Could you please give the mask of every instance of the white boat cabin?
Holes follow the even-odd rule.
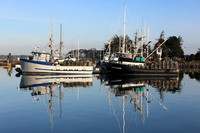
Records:
[[[33,56],[33,60],[36,61],[50,62],[50,53],[40,52],[32,52]]]

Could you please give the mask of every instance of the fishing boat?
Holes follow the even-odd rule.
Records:
[[[50,43],[49,48],[50,46],[50,53],[38,51],[37,50],[32,52],[33,55],[31,59],[20,59],[21,70],[22,74],[92,74],[93,70],[93,67],[91,63],[89,62],[83,62],[83,60],[81,64],[79,61],[79,57],[78,56],[78,61],[74,62],[70,62],[59,64],[59,62],[55,60],[54,59],[54,52],[55,52],[53,48],[53,27],[52,25],[51,28],[51,34]],[[62,40],[60,40],[60,45],[62,45]],[[52,24],[53,26],[53,17],[52,19]],[[62,28],[61,26],[61,30],[62,32]]]
[[[144,58],[143,51],[143,46],[146,45],[147,47],[146,51],[148,51],[148,45],[150,42],[151,41],[147,41],[148,43],[146,44],[144,43],[145,41],[143,41],[144,36],[142,32],[142,36],[140,38],[137,36],[137,32],[136,31],[135,46],[133,46],[133,42],[131,45],[134,49],[134,53],[132,53],[132,48],[128,49],[128,47],[126,43],[125,31],[126,17],[126,4],[124,4],[124,19],[123,28],[124,26],[123,40],[122,47],[120,43],[119,47],[119,51],[112,57],[110,52],[110,58],[106,61],[105,61],[108,73],[119,74],[132,74],[152,76],[153,75],[161,75],[163,76],[176,75],[179,73],[178,64],[177,62],[170,61],[160,62],[162,61],[152,63],[148,63],[147,60],[151,55],[161,47],[168,39],[167,39],[155,49],[152,53],[148,55],[148,53]],[[139,48],[136,43],[140,43],[141,45]],[[141,53],[138,53],[138,51],[140,48]],[[111,42],[110,44],[109,42],[109,50],[111,46],[110,47]]]
[[[129,65],[133,66],[131,65],[138,66],[144,66],[145,62],[144,63],[144,58],[141,59],[143,60],[138,60],[138,57],[136,57],[129,51],[128,50],[125,43],[126,43],[125,40],[125,26],[126,20],[125,22],[126,18],[126,4],[124,4],[124,21],[123,25],[124,31],[123,40],[123,44],[121,47],[121,39],[118,41],[120,42],[119,51],[114,55],[111,54],[111,41],[109,38],[109,51],[107,55],[109,55],[109,57],[107,56],[103,58],[107,59],[105,61],[107,65],[107,68],[108,72],[123,72],[121,71],[125,72],[126,68],[123,67]]]

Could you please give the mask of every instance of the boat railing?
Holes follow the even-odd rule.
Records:
[[[61,64],[59,65],[63,66],[93,66],[92,62],[86,61],[65,61]]]

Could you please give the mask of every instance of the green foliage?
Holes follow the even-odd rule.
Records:
[[[169,40],[164,44],[167,46],[168,50],[168,56],[172,58],[175,57],[179,57],[179,58],[183,57],[184,52],[181,46],[182,46],[182,42],[183,42],[182,38],[180,35],[178,38],[175,36],[170,37]]]
[[[183,57],[184,52],[182,48],[182,43],[183,41],[181,36],[177,37],[176,36],[173,36],[169,37],[169,40],[165,42],[166,43],[161,46],[163,50],[162,51],[162,57],[171,57],[169,58],[179,57],[179,58]],[[158,42],[159,43],[161,44],[163,41],[164,43],[164,31],[162,31],[160,35],[160,39],[159,37]]]
[[[193,54],[192,53],[189,57],[190,60],[195,60],[195,55]]]
[[[122,36],[114,35],[111,39],[111,53],[115,53],[119,51],[119,41],[121,38],[121,47],[123,42],[123,37]],[[128,47],[130,47],[132,42],[130,39],[130,38],[127,34],[126,36],[126,42],[124,43],[128,44]],[[109,43],[110,42],[104,44],[105,48],[104,46],[105,50],[107,50],[108,52]]]
[[[165,34],[163,30],[160,35],[160,37],[158,41],[161,43],[164,42]]]
[[[195,59],[198,60],[200,60],[200,48],[195,55]]]

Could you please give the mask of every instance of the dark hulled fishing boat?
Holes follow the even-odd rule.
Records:
[[[107,71],[108,73],[117,74],[127,74],[142,75],[151,76],[156,75],[165,76],[176,75],[179,73],[178,64],[177,62],[169,61],[160,61],[148,63],[147,59],[167,41],[169,39],[167,39],[161,44],[159,44],[157,48],[150,54],[149,55],[147,54],[145,59],[144,57],[142,51],[143,53],[143,46],[145,45],[143,40],[144,36],[142,35],[139,39],[136,31],[135,45],[134,49],[134,53],[132,55],[132,48],[128,49],[125,38],[125,27],[126,9],[126,5],[124,5],[124,27],[123,44],[121,48],[121,43],[119,47],[119,52],[113,57],[112,57],[110,52],[109,53],[111,55],[110,56],[109,60],[104,63],[106,63]],[[138,41],[141,45],[141,46],[138,47]],[[142,53],[138,53],[139,47],[141,52]],[[110,51],[110,46],[111,43],[109,43],[109,52]],[[148,49],[145,50],[148,51]],[[146,46],[148,45],[147,43]]]

